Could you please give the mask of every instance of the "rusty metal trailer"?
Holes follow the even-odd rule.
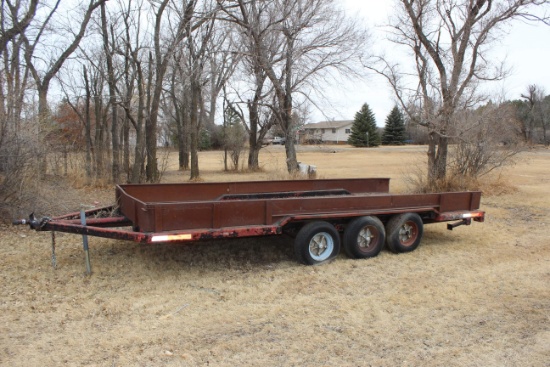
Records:
[[[171,242],[190,242],[209,239],[262,236],[288,234],[295,237],[294,244],[297,259],[304,264],[313,265],[323,263],[337,256],[342,247],[351,258],[366,258],[376,256],[385,244],[393,252],[408,252],[416,249],[422,237],[424,224],[454,221],[448,228],[471,224],[471,220],[483,222],[485,213],[479,209],[481,192],[464,192],[398,195],[389,193],[389,178],[369,179],[335,179],[243,182],[116,185],[116,205],[49,218],[38,219],[32,215],[28,219],[15,221],[14,224],[28,224],[35,230],[52,232],[53,240],[55,231],[84,235],[87,254],[87,235],[132,241],[148,244]],[[52,249],[56,246],[52,240]]]

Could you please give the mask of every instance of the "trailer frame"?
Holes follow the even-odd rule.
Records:
[[[87,254],[87,235],[150,244],[173,242],[192,242],[215,239],[280,235],[284,233],[296,235],[311,223],[319,223],[327,237],[321,237],[322,241],[333,241],[334,251],[339,252],[339,239],[334,238],[332,227],[338,232],[344,232],[345,248],[348,254],[355,257],[371,257],[371,253],[349,244],[350,235],[345,233],[347,227],[359,226],[358,221],[364,222],[366,231],[384,239],[386,235],[383,227],[405,225],[392,223],[405,217],[407,226],[400,229],[404,234],[411,235],[407,228],[421,232],[412,247],[402,246],[398,242],[389,248],[395,252],[411,251],[418,246],[424,224],[454,221],[446,226],[450,230],[462,225],[470,225],[472,221],[484,222],[485,212],[479,209],[481,192],[472,191],[446,193],[397,195],[389,193],[389,178],[369,179],[305,180],[175,184],[135,185],[117,185],[115,193],[117,205],[108,206],[75,212],[51,218],[36,218],[33,213],[26,219],[15,221],[14,224],[28,224],[34,230],[52,232],[52,264],[55,258],[55,231],[82,235],[85,250]],[[315,263],[303,249],[304,245],[295,245],[298,258],[307,263]],[[366,236],[363,240],[369,242],[371,237]],[[379,251],[380,243],[374,252]],[[89,259],[86,266],[89,272]]]

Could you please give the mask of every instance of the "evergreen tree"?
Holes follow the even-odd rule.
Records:
[[[351,134],[348,139],[348,143],[356,147],[375,147],[380,145],[380,137],[377,130],[375,117],[366,102],[355,115],[353,124],[351,130]]]
[[[382,145],[404,145],[406,138],[406,131],[404,119],[402,114],[396,105],[387,117],[386,119],[384,131],[382,137]]]

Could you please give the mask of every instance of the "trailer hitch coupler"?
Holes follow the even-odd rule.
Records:
[[[11,223],[14,225],[29,225],[31,229],[38,230],[44,226],[49,220],[50,219],[46,217],[39,220],[35,217],[34,213],[31,213],[28,219],[23,219],[15,220]]]

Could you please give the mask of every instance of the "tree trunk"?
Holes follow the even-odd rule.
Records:
[[[285,148],[287,159],[286,161],[287,165],[287,169],[289,173],[293,173],[298,171],[298,163],[296,157],[296,152],[294,140],[292,137],[286,137]]]
[[[285,136],[285,145],[287,169],[289,173],[295,173],[298,169],[298,165],[295,146],[294,137],[294,131],[292,117],[292,100],[290,95],[287,95],[285,99],[285,106],[283,116],[283,129]]]
[[[105,139],[105,128],[102,119],[102,113],[103,107],[101,98],[98,94],[96,88],[94,100],[95,124],[94,149],[96,153],[95,158],[95,173],[97,178],[103,177],[104,173],[104,158],[105,152],[103,148],[103,143]]]
[[[181,115],[180,117],[177,113],[176,118],[177,140],[178,150],[178,154],[179,170],[184,170],[184,149],[183,151],[184,146],[183,123],[181,120]]]
[[[248,165],[248,169],[254,171],[259,169],[259,151],[261,148],[261,144],[262,143],[258,144],[258,128],[259,122],[258,109],[258,105],[256,101],[252,103],[248,103],[249,115],[249,122],[250,126],[249,133],[249,146]]]
[[[181,154],[181,163],[184,171],[190,169],[190,138],[189,134],[190,128],[189,124],[189,120],[186,115],[182,123],[182,127],[181,146],[180,150]]]
[[[120,176],[120,150],[118,130],[118,121],[116,99],[116,79],[113,66],[112,53],[109,47],[109,40],[107,28],[107,23],[105,7],[105,3],[101,3],[101,22],[103,41],[103,45],[105,53],[108,77],[109,101],[112,110],[111,119],[111,129],[112,151],[112,179],[114,183],[118,183]]]
[[[190,95],[191,99],[189,115],[190,138],[191,164],[191,172],[190,179],[198,179],[200,175],[199,169],[198,154],[201,124],[199,112],[199,107],[201,88],[199,80],[200,77],[197,70],[194,70],[191,76],[190,88]]]
[[[150,115],[145,122],[145,131],[146,139],[145,137],[146,153],[146,182],[156,182],[158,176],[157,159],[156,151],[157,149],[156,120],[154,123]]]
[[[135,80],[138,91],[138,102],[137,117],[135,121],[136,144],[134,150],[134,161],[130,176],[130,183],[141,183],[145,159],[145,139],[143,129],[144,112],[146,103],[145,100],[145,80],[143,76],[143,73],[140,62],[136,62],[136,80]],[[127,104],[131,100],[127,97]],[[128,112],[130,106],[126,107]]]
[[[200,130],[196,126],[192,126],[190,136],[190,144],[191,166],[190,180],[198,179],[200,176],[198,160],[198,146],[199,134]]]
[[[448,138],[444,136],[441,136],[434,132],[429,132],[428,154],[428,183],[431,184],[446,178],[446,174],[448,150]]]
[[[145,142],[144,135],[141,130],[136,130],[136,144],[134,152],[134,162],[131,173],[130,178],[131,183],[142,183],[142,175],[145,162],[145,146],[144,148]]]
[[[46,137],[49,129],[50,117],[50,111],[47,100],[49,85],[39,85],[38,88],[38,95],[39,131],[39,135],[42,147],[40,149],[41,153],[41,157],[39,159],[39,176],[44,177],[47,172],[47,153],[48,153]]]
[[[128,181],[130,176],[130,149],[129,138],[130,126],[129,119],[125,116],[123,124],[122,136],[123,144],[122,142],[123,148],[123,170],[126,176],[126,181]]]
[[[91,124],[90,107],[91,95],[88,76],[85,66],[83,68],[83,73],[85,84],[85,89],[86,93],[85,100],[85,134],[86,146],[85,165],[86,177],[87,183],[90,183],[92,176],[92,149],[93,149],[91,137]]]
[[[293,69],[294,61],[293,56],[294,44],[294,40],[292,36],[287,36],[286,42],[287,46],[286,54],[285,79],[284,92],[282,102],[283,130],[285,134],[285,148],[287,159],[287,168],[289,173],[295,173],[298,169],[298,165],[294,141],[294,126],[292,118],[292,114],[293,102],[292,97]]]
[[[142,183],[143,172],[145,161],[145,139],[143,131],[143,118],[144,120],[143,111],[143,102],[142,87],[140,87],[139,107],[137,120],[136,127],[136,145],[134,149],[134,161],[130,177],[130,183]]]
[[[188,119],[186,114],[185,103],[186,102],[182,101],[182,106],[178,105],[179,102],[175,96],[175,88],[172,88],[172,94],[173,102],[175,110],[175,118],[177,137],[178,152],[179,170],[185,170],[189,169],[189,146],[188,142],[189,138],[188,133]],[[186,100],[183,97],[182,100]]]
[[[255,145],[250,145],[249,149],[248,162],[248,168],[253,171],[258,170],[259,170],[259,153],[261,148],[261,144],[256,143]]]

